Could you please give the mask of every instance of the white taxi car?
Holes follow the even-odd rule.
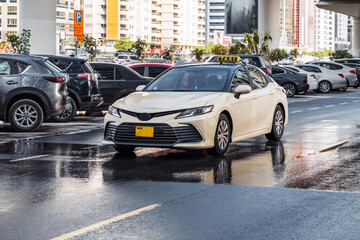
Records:
[[[286,94],[280,86],[258,68],[241,62],[239,57],[225,57],[219,56],[220,63],[196,64],[179,66],[169,69],[140,91],[131,94],[113,103],[105,117],[105,129],[103,145],[113,145],[115,149],[121,152],[133,151],[135,147],[164,147],[186,149],[206,149],[211,155],[221,155],[225,153],[230,143],[265,134],[268,139],[279,140],[282,136],[288,120],[288,106]]]

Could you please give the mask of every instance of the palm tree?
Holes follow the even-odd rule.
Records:
[[[269,33],[265,33],[261,40],[262,40],[262,43],[260,47],[260,37],[257,29],[252,29],[252,35],[248,34],[250,33],[245,33],[245,37],[244,35],[245,40],[247,43],[247,48],[249,49],[249,53],[253,54],[264,53],[264,55],[267,55],[271,52],[267,43],[268,41],[272,41],[272,38],[270,34]]]

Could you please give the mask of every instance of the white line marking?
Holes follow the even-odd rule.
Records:
[[[292,111],[291,114],[296,113],[302,112],[304,110],[300,110],[296,111]]]
[[[344,105],[350,103],[348,102],[343,102],[345,103],[340,103],[340,105]]]
[[[359,102],[360,100],[355,100],[352,102]]]
[[[310,110],[316,110],[321,108],[319,107],[315,107],[313,108],[308,109]]]
[[[43,155],[39,155],[28,157],[22,158],[11,160],[9,161],[11,162],[15,162],[29,160],[37,158],[45,157],[46,156],[50,156],[50,154],[47,154]]]
[[[326,106],[325,107],[325,108],[334,107],[336,105],[328,105]]]
[[[63,235],[58,237],[53,238],[50,240],[61,240],[71,238],[85,233],[96,229],[115,222],[119,221],[132,216],[138,215],[143,212],[152,210],[161,206],[158,204],[154,204],[146,207],[135,210],[118,216],[107,220],[102,221],[98,223],[88,226],[72,232]]]

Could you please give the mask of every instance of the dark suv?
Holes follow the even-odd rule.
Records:
[[[99,106],[103,103],[103,99],[100,91],[98,85],[98,79],[97,74],[95,74],[92,68],[86,59],[51,55],[45,55],[51,62],[65,72],[70,76],[70,80],[67,84],[68,89],[70,98],[71,107],[67,109],[64,113],[58,116],[52,117],[52,120],[59,122],[67,122],[72,120],[75,116],[77,110],[85,111],[93,109]]]
[[[32,56],[9,54],[0,54],[0,120],[8,121],[13,128],[18,131],[33,131],[40,127],[44,118],[58,115],[63,113],[66,108],[69,107],[68,102],[69,101],[66,83],[69,79],[68,75],[64,73],[45,58]]]
[[[263,58],[261,54],[238,54],[234,55],[226,55],[229,56],[240,56],[241,60],[245,63],[256,66],[257,67],[261,69],[267,74],[271,76],[272,72],[272,68],[271,65],[267,64],[266,60]],[[217,56],[212,56],[214,57],[210,57],[206,62],[217,62]]]

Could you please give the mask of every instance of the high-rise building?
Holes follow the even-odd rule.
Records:
[[[321,9],[318,8],[316,12],[316,23],[317,27],[316,42],[316,50],[327,49],[335,50],[335,13],[333,12]]]
[[[335,50],[348,50],[350,46],[350,43],[348,39],[348,16],[343,14],[337,13],[335,13]]]
[[[17,34],[19,30],[18,29],[18,22],[19,8],[19,4],[18,0],[0,0],[0,26],[1,28],[0,33],[0,37],[1,41],[6,41],[6,33],[12,33]]]
[[[280,38],[280,48],[285,48],[290,49],[292,48],[293,32],[293,22],[294,0],[280,0],[280,32],[279,30]]]
[[[205,2],[205,8],[206,14],[205,19],[205,42],[207,43],[214,42],[214,33],[217,31],[224,32],[225,30],[225,0],[208,0],[206,1]]]

